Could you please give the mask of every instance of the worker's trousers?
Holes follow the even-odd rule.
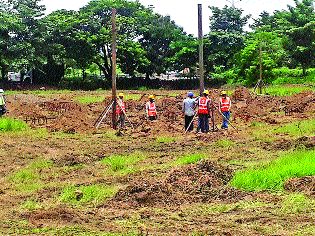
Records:
[[[204,133],[210,132],[209,131],[209,115],[207,114],[199,114],[198,117],[198,131],[200,131]]]
[[[122,112],[122,114],[119,114],[118,120],[118,124],[120,128],[125,128],[125,116]]]
[[[188,129],[188,131],[192,131],[194,127],[192,120],[193,120],[194,116],[189,116],[185,115],[185,130],[186,130]],[[188,125],[189,126],[189,130],[188,127]],[[190,124],[191,122],[191,126]]]
[[[230,112],[228,111],[226,112],[222,112],[223,116],[224,115],[221,128],[226,129],[228,128],[230,117]]]

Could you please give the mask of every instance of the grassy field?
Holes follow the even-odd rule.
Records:
[[[172,123],[162,117],[166,115],[160,111],[158,121],[151,123],[146,121],[139,123],[139,111],[130,114],[131,119],[138,121],[134,132],[128,127],[120,132],[114,131],[105,125],[98,130],[88,129],[89,125],[83,118],[84,113],[74,113],[70,110],[71,122],[67,123],[65,111],[56,126],[65,125],[66,131],[51,129],[52,123],[48,123],[46,127],[39,127],[23,122],[21,116],[0,118],[0,171],[0,235],[174,235],[315,235],[315,200],[314,191],[305,178],[315,178],[315,151],[314,147],[315,125],[315,111],[311,109],[301,114],[287,116],[282,112],[273,111],[264,116],[258,116],[248,121],[240,119],[233,121],[238,130],[232,129],[205,134],[190,133],[184,136],[182,129],[183,120],[180,111]],[[79,104],[84,112],[90,111],[86,116],[93,122],[97,116],[105,96],[109,91],[28,91],[23,94],[37,105],[40,99],[68,99]],[[269,92],[276,96],[291,96],[308,88],[293,89],[289,86],[269,88]],[[180,93],[184,98],[187,91],[146,91],[142,94],[156,93],[165,95],[169,101]],[[140,99],[142,95],[135,92],[125,91],[127,101],[134,103]],[[74,121],[82,122],[81,126],[86,128],[68,132],[70,125]],[[286,189],[288,181],[298,181],[293,184],[297,189]],[[7,98],[14,102],[14,96],[21,93],[11,92]],[[11,103],[10,114],[18,114],[19,107],[16,111]],[[278,122],[269,124],[266,118],[274,119]],[[161,108],[164,97],[160,96],[159,102]],[[143,107],[140,101],[136,106]],[[219,118],[216,125],[221,125]]]

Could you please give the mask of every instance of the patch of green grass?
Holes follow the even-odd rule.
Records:
[[[9,176],[9,181],[12,182],[17,190],[23,192],[31,192],[36,191],[43,188],[44,184],[41,179],[40,171],[44,169],[50,168],[53,164],[52,161],[39,160],[32,163],[27,167],[16,172]]]
[[[183,211],[189,214],[189,215],[193,214],[194,215],[200,215],[219,214],[226,213],[237,210],[248,210],[260,208],[268,206],[267,205],[267,203],[260,201],[256,200],[258,201],[241,201],[234,203],[225,203],[205,204],[199,204],[193,205],[187,208],[187,209]]]
[[[278,191],[283,190],[283,185],[286,180],[290,178],[297,177],[310,176],[315,175],[315,163],[314,159],[315,155],[315,150],[308,151],[304,150],[294,151],[294,152],[282,155],[281,157],[267,164],[262,165],[247,169],[247,170],[237,172],[231,181],[231,185],[238,188],[248,191],[256,191],[267,190]]]
[[[127,155],[113,155],[105,158],[101,160],[101,163],[107,166],[108,167],[110,172],[116,173],[122,175],[128,174],[132,173],[136,171],[135,165],[140,161],[145,159],[145,155],[143,153],[139,152],[135,152],[135,153]]]
[[[65,203],[69,203],[75,205],[83,205],[88,204],[97,205],[103,202],[107,199],[112,197],[117,193],[118,189],[118,187],[114,186],[109,186],[98,184],[94,184],[96,185],[82,186],[77,187],[75,186],[69,186],[65,188],[64,188],[59,198],[60,201]]]
[[[217,141],[216,141],[215,145],[218,147],[225,148],[233,147],[235,144],[232,140],[226,139],[221,139]]]
[[[261,122],[253,121],[252,123],[251,121],[250,127],[264,127],[267,125],[265,123]]]
[[[80,97],[76,97],[74,100],[82,104],[89,104],[96,103],[100,103],[104,101],[104,96],[78,96]]]
[[[128,93],[124,95],[124,100],[127,100],[125,101],[129,100],[133,100],[137,101],[140,100],[140,99],[142,95],[143,94],[130,94]]]
[[[314,212],[315,208],[315,200],[311,199],[307,197],[303,194],[298,193],[294,193],[287,196],[285,198],[282,203],[281,208],[281,212],[288,214],[294,214],[303,213]]]
[[[26,200],[21,206],[21,209],[25,210],[32,211],[42,208],[41,204],[36,201],[37,200],[31,199]]]
[[[192,164],[196,163],[202,159],[205,158],[205,154],[200,153],[196,153],[194,154],[188,154],[181,157],[176,160],[175,163],[177,165],[183,165]]]
[[[162,143],[166,143],[164,144],[176,142],[177,138],[175,137],[163,136],[158,137],[156,138],[156,142],[161,144]]]
[[[277,96],[289,96],[300,93],[304,91],[306,91],[313,90],[309,87],[305,86],[289,86],[273,85],[275,86],[270,86],[266,88],[266,93],[270,95]]]
[[[70,90],[30,90],[20,91],[10,90],[5,92],[7,95],[24,94],[32,94],[42,96],[48,96],[58,94],[69,94],[73,92]]]
[[[29,128],[27,124],[23,121],[15,119],[9,118],[0,118],[0,132],[11,132],[24,131],[28,129]]]
[[[291,123],[280,126],[280,127],[273,130],[273,133],[281,133],[290,135],[295,137],[300,136],[315,135],[315,119],[310,119],[312,120],[305,120]]]
[[[142,86],[137,89],[137,90],[141,91],[145,91],[149,90],[146,86]]]

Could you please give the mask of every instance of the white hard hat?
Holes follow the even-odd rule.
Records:
[[[0,93],[4,93],[4,90],[2,89],[0,89]]]

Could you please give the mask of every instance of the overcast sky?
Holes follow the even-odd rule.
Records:
[[[203,4],[203,15],[204,33],[208,32],[210,11],[208,8],[209,5],[213,6],[222,7],[225,5],[231,5],[232,0],[163,0],[139,0],[144,6],[153,5],[155,11],[163,15],[170,15],[172,19],[176,22],[176,24],[184,28],[187,33],[197,35],[197,4],[199,3]],[[276,10],[287,9],[287,5],[294,5],[294,0],[289,0],[235,0],[235,6],[243,9],[245,14],[251,14],[253,18],[257,18],[262,11],[267,11],[271,13]],[[47,7],[47,13],[60,9],[77,10],[81,7],[87,4],[90,0],[42,0],[42,3]]]

